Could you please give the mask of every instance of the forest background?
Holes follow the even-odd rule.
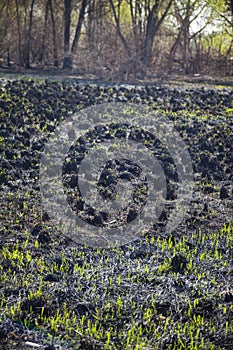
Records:
[[[221,76],[233,77],[233,0],[228,0],[0,0],[0,66],[4,68],[23,69],[42,69],[69,70],[83,76],[92,74],[101,78],[109,79],[150,78],[156,76],[177,74]]]

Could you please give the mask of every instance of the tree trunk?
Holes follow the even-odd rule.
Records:
[[[72,69],[72,58],[70,52],[70,34],[71,14],[71,0],[64,0],[64,54],[63,65],[63,69]]]
[[[109,0],[112,9],[115,22],[116,23],[117,33],[124,47],[126,52],[129,57],[131,56],[131,51],[124,36],[121,31],[120,23],[119,18],[117,15],[116,10],[114,5],[113,0]]]
[[[7,66],[10,67],[11,67],[10,49],[10,44],[8,41],[7,48]],[[7,6],[6,10],[7,14],[7,21],[8,23],[10,19],[9,12],[9,3],[7,3],[7,5],[5,6]],[[7,34],[7,28],[5,28],[4,32],[4,36],[8,35]]]
[[[136,0],[136,3],[134,0],[130,0],[129,6],[130,4],[130,9],[131,19],[133,27],[134,43],[135,51],[137,57],[141,51],[141,47],[142,31],[142,9],[141,4],[139,0]]]
[[[25,66],[26,68],[30,68],[30,60],[31,42],[32,24],[33,15],[33,11],[35,0],[32,0],[31,3],[30,11],[29,16],[29,22],[28,33],[26,46],[25,55]]]
[[[189,29],[190,29],[189,22],[189,11],[184,21],[183,39],[183,60],[184,72],[185,74],[189,74],[190,73],[189,60],[189,40],[190,36]]]
[[[15,0],[16,9],[17,23],[18,40],[18,63],[20,67],[22,64],[22,59],[21,42],[21,29],[20,20],[19,7],[18,0]]]
[[[75,35],[72,45],[72,49],[71,50],[72,54],[75,54],[77,50],[77,47],[81,32],[81,30],[85,14],[85,12],[87,4],[87,0],[82,0],[82,3],[79,15],[78,23],[76,28]]]
[[[52,0],[48,0],[49,4],[51,17],[52,27],[53,46],[53,63],[55,67],[59,67],[58,54],[57,40],[56,33],[56,28],[54,14]]]
[[[87,33],[88,43],[91,50],[94,50],[95,44],[95,22],[94,18],[97,14],[96,11],[96,7],[95,0],[91,0],[88,5],[87,24]]]
[[[159,20],[159,8],[161,4],[161,0],[156,0],[151,10],[149,9],[148,8],[148,13],[146,27],[146,32],[143,51],[142,60],[143,63],[146,67],[150,65],[152,53],[153,44],[155,36],[164,20],[172,4],[173,0],[170,0],[164,12],[160,18]]]
[[[157,29],[158,21],[158,16],[159,0],[156,0],[151,10],[149,10],[149,13],[147,18],[146,33],[144,44],[143,60],[144,66],[148,66],[151,60],[151,57],[153,42]]]
[[[170,51],[169,58],[168,69],[169,75],[172,71],[172,70],[174,62],[175,57],[178,47],[179,46],[182,35],[183,30],[183,26],[182,25],[179,31],[178,35]]]
[[[48,0],[46,3],[45,9],[44,22],[42,37],[41,42],[41,46],[39,56],[39,63],[42,64],[43,64],[44,59],[45,55],[45,42],[48,28],[48,19],[49,5],[49,1],[51,0]]]

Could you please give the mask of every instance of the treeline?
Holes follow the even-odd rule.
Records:
[[[23,68],[40,67],[56,67],[60,69],[73,69],[81,74],[90,73],[101,76],[142,77],[146,75],[179,72],[187,74],[193,74],[197,73],[233,75],[233,0],[0,0],[0,66]]]

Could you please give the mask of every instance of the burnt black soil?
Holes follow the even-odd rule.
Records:
[[[189,88],[173,88],[152,86],[81,84],[72,80],[64,82],[21,80],[5,81],[0,92],[1,134],[0,138],[1,158],[1,208],[0,254],[0,349],[29,349],[31,341],[44,349],[233,349],[233,169],[233,91],[229,89]],[[93,248],[77,244],[59,230],[42,207],[38,182],[40,158],[46,142],[59,123],[81,109],[105,102],[130,102],[147,105],[170,118],[186,145],[191,156],[195,180],[194,193],[190,206],[182,223],[169,235],[164,231],[169,213],[165,211],[158,221],[153,223],[152,229],[139,239],[124,246],[108,249]],[[129,181],[138,174],[138,168],[129,163],[107,164],[98,185],[102,185],[102,195],[112,198],[117,179],[126,176]],[[85,214],[92,225],[101,225],[109,218],[92,215],[86,210]],[[167,155],[164,167],[168,174],[172,162]],[[168,192],[169,200],[173,199],[172,188]],[[113,176],[112,183],[106,182],[109,175]],[[71,173],[66,164],[63,172]],[[133,220],[137,210],[127,220]],[[91,136],[99,132],[95,128]],[[111,191],[107,192],[109,185],[113,186]],[[66,187],[73,187],[68,181]],[[82,200],[77,204],[82,207]]]

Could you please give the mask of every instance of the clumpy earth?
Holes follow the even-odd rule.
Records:
[[[0,93],[1,128],[0,144],[1,152],[1,176],[0,287],[0,348],[5,350],[18,349],[132,349],[233,349],[233,119],[233,91],[226,88],[176,88],[151,85],[135,86],[131,85],[83,84],[72,79],[64,82],[48,81],[28,80],[2,81]],[[94,247],[78,244],[60,230],[42,206],[39,184],[39,167],[44,145],[58,125],[72,114],[87,107],[106,102],[128,102],[146,105],[170,119],[184,141],[191,156],[194,176],[194,186],[192,200],[181,224],[168,234],[165,227],[170,213],[167,207],[148,232],[128,244],[109,248]],[[113,181],[109,183],[103,175],[97,184],[105,197],[113,198],[114,189],[108,192],[109,186],[116,184],[115,169],[118,174],[134,165],[117,163],[107,164],[104,171],[113,176]],[[88,210],[83,214],[92,225],[103,225],[95,215],[89,216]],[[138,174],[138,168],[134,166],[134,171],[127,171],[128,180]],[[164,168],[169,176],[169,166],[172,162],[165,158]],[[175,198],[171,187],[167,194],[171,202]],[[66,163],[63,175],[69,175],[71,171]],[[72,183],[64,182],[68,196]],[[76,200],[76,204],[82,211],[83,200]],[[143,202],[147,192],[145,188],[144,195],[137,200]],[[161,145],[159,154],[162,160],[164,150]],[[98,134],[96,129],[91,131],[91,137]]]

